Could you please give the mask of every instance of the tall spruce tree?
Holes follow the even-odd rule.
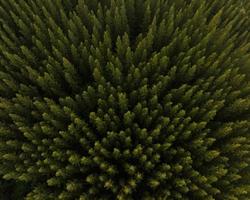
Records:
[[[114,200],[178,200],[250,200],[250,194],[250,17],[250,1],[242,0],[79,0],[0,0],[0,174],[3,179],[0,183],[9,184],[15,183],[30,186],[28,194],[21,197],[1,197],[6,199],[47,200]],[[2,186],[2,193],[11,192],[9,186]]]

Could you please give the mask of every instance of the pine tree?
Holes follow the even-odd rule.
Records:
[[[12,190],[13,196],[0,196],[3,199],[49,200],[61,199],[66,200],[110,199],[127,200],[131,199],[188,200],[246,200],[250,199],[250,45],[250,0],[178,0],[174,1],[152,0],[14,0],[0,0],[0,174],[1,194]]]

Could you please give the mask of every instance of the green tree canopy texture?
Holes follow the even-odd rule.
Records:
[[[20,200],[194,200],[250,200],[250,17],[250,0],[242,0],[0,0],[0,171],[3,199]],[[8,197],[9,193],[18,193],[18,197]]]

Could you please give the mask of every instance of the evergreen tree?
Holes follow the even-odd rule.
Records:
[[[95,199],[144,200],[246,200],[250,199],[250,35],[250,1],[246,0],[164,0],[0,0],[0,157],[1,193],[12,192],[14,196],[1,198],[35,200],[90,200]]]
[[[22,182],[18,182],[11,180],[13,181],[8,181],[1,179],[0,182],[0,199],[3,200],[19,200],[24,199],[24,197],[29,190],[30,190],[30,186],[29,185]]]

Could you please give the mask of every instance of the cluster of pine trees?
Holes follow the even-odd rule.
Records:
[[[175,200],[250,200],[250,195],[250,27],[250,1],[244,0],[100,0],[0,0],[0,170],[2,199],[51,200]]]

